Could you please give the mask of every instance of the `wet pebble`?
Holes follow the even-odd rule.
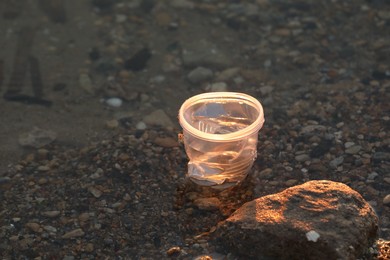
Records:
[[[144,122],[149,125],[156,125],[166,127],[173,127],[174,125],[172,121],[168,116],[162,109],[159,109],[147,115],[143,118],[143,122]]]
[[[345,157],[341,156],[339,157],[338,157],[330,161],[329,166],[334,169],[335,169],[340,165],[343,163],[344,159],[344,158]]]
[[[61,237],[64,239],[70,239],[72,238],[84,236],[85,233],[84,232],[82,229],[78,228],[79,229],[75,229],[66,233]]]
[[[105,100],[106,104],[112,107],[118,108],[118,107],[122,106],[122,102],[123,103],[122,99],[114,97],[112,98],[110,98]]]
[[[145,130],[147,127],[145,123],[141,121],[136,124],[136,129],[139,130]]]
[[[359,145],[354,145],[350,147],[345,150],[345,153],[350,154],[356,154],[360,151],[362,147]]]
[[[190,82],[195,84],[198,83],[211,79],[213,77],[213,73],[210,69],[202,67],[197,67],[189,73],[187,77]]]
[[[100,198],[103,193],[98,189],[92,186],[88,188],[89,192],[96,198]]]
[[[22,134],[19,137],[19,144],[23,146],[28,147],[40,148],[53,142],[57,138],[57,134],[54,131],[41,129],[37,127],[34,127],[30,132]]]
[[[223,82],[218,82],[211,84],[207,89],[213,92],[226,92],[227,90],[227,84]]]
[[[115,119],[107,121],[106,122],[106,127],[110,129],[114,129],[118,127],[119,125],[119,121]]]
[[[295,160],[299,162],[303,162],[308,161],[310,160],[310,156],[307,154],[301,154],[296,156],[295,155]]]
[[[42,214],[43,216],[52,218],[56,217],[60,215],[60,211],[55,210],[53,211],[48,211],[42,212]]]
[[[181,250],[181,248],[177,246],[175,246],[170,248],[169,248],[166,253],[169,256],[177,255],[180,254]]]
[[[42,231],[41,227],[38,223],[32,222],[28,222],[30,223],[26,223],[25,225],[28,229],[32,230],[32,231],[37,233]]]
[[[388,205],[390,205],[390,194],[386,195],[383,199],[383,204]]]

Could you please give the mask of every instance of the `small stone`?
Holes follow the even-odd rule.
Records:
[[[208,198],[200,198],[195,200],[194,203],[198,208],[202,210],[211,211],[218,210],[220,206],[221,203],[219,199],[215,197],[212,197]]]
[[[86,212],[87,213],[84,213],[80,214],[78,218],[80,222],[84,222],[88,220],[90,216],[90,214]]]
[[[119,121],[115,119],[111,120],[110,120],[106,122],[106,127],[110,129],[114,129],[118,127],[119,125]]]
[[[91,79],[88,74],[84,73],[81,73],[79,76],[79,84],[81,88],[85,90],[88,94],[94,94],[95,92]]]
[[[210,69],[202,67],[197,67],[189,73],[187,77],[190,82],[195,84],[198,83],[208,80],[209,80],[213,77],[213,73]]]
[[[58,230],[54,227],[49,225],[47,225],[43,227],[44,230],[50,233],[56,233],[57,231]]]
[[[41,149],[43,148],[39,149],[38,148],[37,155],[38,158],[36,159],[43,160],[47,160],[49,153],[50,152],[46,149]]]
[[[42,230],[39,224],[38,223],[30,222],[28,223],[26,223],[25,226],[34,232],[36,232],[37,233],[42,231]]]
[[[372,159],[375,161],[386,161],[390,160],[390,153],[384,152],[376,152],[372,155]]]
[[[86,243],[85,250],[85,251],[90,253],[91,252],[94,250],[94,244],[90,243],[88,243],[87,245]]]
[[[174,246],[167,250],[167,252],[166,252],[168,256],[172,256],[175,255],[180,254],[181,250],[181,248],[177,246]]]
[[[359,145],[353,145],[355,146],[350,147],[344,151],[346,152],[344,153],[351,154],[356,154],[360,151],[362,147]]]
[[[61,237],[64,239],[69,239],[71,238],[84,236],[85,233],[84,232],[82,229],[78,228],[78,229],[73,230],[66,233]]]
[[[171,0],[170,2],[171,6],[177,8],[190,9],[194,7],[194,3],[192,1],[186,0]]]
[[[118,23],[122,23],[126,21],[127,20],[127,16],[122,14],[117,14],[115,17],[115,21]]]
[[[322,125],[307,125],[309,126],[305,126],[301,129],[300,134],[305,134],[310,133],[314,131],[325,131],[326,129],[326,127]]]
[[[307,231],[306,236],[308,241],[310,241],[317,242],[317,241],[320,236],[316,231],[312,230],[308,232]]]
[[[339,157],[338,157],[329,162],[329,166],[333,169],[335,169],[340,165],[343,163],[344,159],[344,158],[345,157],[341,156]]]
[[[22,134],[19,137],[19,144],[26,147],[42,148],[42,147],[51,143],[57,138],[57,134],[53,131],[49,130],[45,130],[35,127],[30,132]]]
[[[147,127],[145,123],[141,121],[136,124],[136,129],[139,130],[145,130]]]
[[[355,143],[353,142],[346,142],[344,145],[345,148],[347,149],[355,145]]]
[[[157,25],[163,27],[167,27],[171,24],[172,20],[173,20],[171,15],[168,13],[164,11],[162,11],[157,13],[156,13],[154,18],[155,18]]]
[[[179,143],[174,138],[170,137],[157,137],[153,142],[158,145],[162,147],[169,148],[175,147],[179,146]]]
[[[374,172],[373,172],[369,174],[367,178],[369,180],[374,180],[378,175],[378,173]]]
[[[291,32],[290,30],[285,28],[283,28],[275,30],[274,34],[278,36],[287,37],[285,36],[290,36]]]
[[[162,109],[158,109],[143,118],[143,122],[150,125],[156,125],[166,127],[173,127],[174,125],[172,121]]]
[[[123,102],[122,99],[114,97],[112,98],[108,98],[110,99],[105,100],[106,104],[112,107],[113,107],[117,108],[121,106]]]
[[[0,177],[0,186],[2,184],[6,184],[7,183],[11,180],[10,177]]]
[[[298,182],[298,180],[292,179],[288,180],[285,182],[286,187],[287,186],[290,187],[296,185]]]
[[[38,167],[37,170],[41,172],[46,172],[50,170],[50,167],[46,165],[42,165]]]
[[[390,205],[390,194],[386,195],[383,199],[383,204],[388,205]]]
[[[221,72],[216,78],[217,81],[224,81],[229,80],[234,77],[239,73],[240,69],[241,68],[230,68]]]
[[[42,212],[42,214],[43,216],[52,218],[56,217],[60,215],[60,211],[54,210],[56,211],[48,211]]]
[[[209,86],[209,89],[213,92],[226,92],[227,90],[227,84],[223,82],[216,82],[218,83],[214,83]]]
[[[96,198],[102,197],[101,196],[103,193],[98,189],[92,186],[88,188],[89,192]]]
[[[296,156],[295,155],[295,160],[299,162],[303,162],[308,161],[310,160],[310,156],[307,154],[301,154]]]
[[[263,86],[259,88],[260,91],[262,95],[267,95],[271,93],[274,89],[272,86],[270,86],[266,85],[268,86]]]

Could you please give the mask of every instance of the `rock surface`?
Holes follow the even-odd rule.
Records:
[[[215,233],[216,241],[238,254],[254,259],[358,259],[371,244],[377,235],[378,219],[370,205],[363,199],[361,195],[344,184],[336,182],[322,180],[320,181],[310,181],[303,184],[289,188],[279,193],[262,197],[245,204],[226,220],[219,225]]]

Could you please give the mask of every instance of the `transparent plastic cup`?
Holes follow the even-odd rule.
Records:
[[[183,140],[186,152],[189,158],[188,169],[188,177],[194,182],[200,185],[223,189],[238,184],[246,178],[248,172],[257,156],[257,147],[258,133],[264,122],[264,115],[262,106],[258,100],[246,94],[233,92],[212,92],[194,96],[185,101],[182,105],[179,112],[179,122],[183,129]]]

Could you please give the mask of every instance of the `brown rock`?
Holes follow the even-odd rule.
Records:
[[[372,243],[377,236],[378,224],[378,218],[373,210],[361,195],[344,184],[330,181],[312,181],[289,188],[279,193],[259,198],[245,204],[234,213],[225,221],[220,224],[214,234],[216,241],[222,244],[232,251],[249,259],[358,259]]]

